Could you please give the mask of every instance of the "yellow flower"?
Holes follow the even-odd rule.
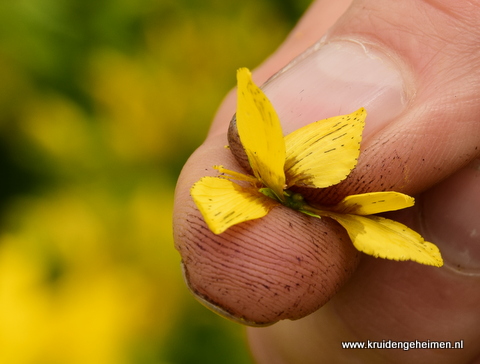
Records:
[[[376,257],[397,260],[410,260],[439,267],[443,265],[442,257],[437,247],[403,224],[382,217],[369,215],[406,208],[414,205],[414,198],[395,192],[375,192],[348,196],[336,205],[326,208],[317,208],[306,203],[302,195],[289,190],[293,185],[317,188],[325,188],[343,181],[357,164],[366,111],[362,108],[351,114],[318,121],[305,126],[284,137],[278,117],[272,105],[260,88],[253,83],[250,71],[244,67],[237,71],[238,92],[236,120],[238,133],[254,175],[247,175],[226,169],[221,166],[213,166],[222,174],[217,177],[202,177],[191,189],[191,195],[210,229],[217,235],[234,225],[265,216],[272,208],[281,204],[316,218],[323,216],[334,219],[346,229],[355,247],[360,251]]]

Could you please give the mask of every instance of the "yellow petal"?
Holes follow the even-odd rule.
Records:
[[[240,68],[237,73],[238,89],[236,118],[239,137],[245,150],[255,176],[265,185],[274,191],[278,198],[283,199],[283,190],[285,186],[285,175],[284,171],[285,157],[285,144],[279,119],[272,105],[265,95],[262,90],[255,85],[252,80],[250,71],[245,68]]]
[[[327,215],[341,224],[347,231],[354,245],[358,250],[370,255],[377,257],[400,261],[407,260],[411,260],[422,264],[440,267],[444,264],[439,250],[436,245],[426,241],[417,233],[401,223],[391,220],[376,216],[369,216],[369,217],[353,215],[332,213]]]
[[[360,150],[360,143],[365,122],[366,112],[363,107],[352,114],[334,117],[318,121],[307,125],[293,132],[285,137],[286,153],[285,173],[287,177],[288,187],[295,185],[322,188],[337,184],[348,176],[350,172],[356,165]]]
[[[255,177],[241,173],[235,171],[229,170],[225,168],[221,165],[216,165],[212,167],[217,170],[223,174],[219,177],[232,180],[249,182],[250,183],[255,185],[259,183],[259,182]]]
[[[210,230],[216,234],[220,234],[230,227],[242,222],[259,218],[264,216],[275,206],[279,204],[252,188],[245,188],[229,180],[215,177],[203,177],[196,183],[192,187],[190,191],[193,199],[199,210],[202,214]]]
[[[344,214],[366,215],[370,215],[388,211],[392,211],[414,206],[414,198],[404,194],[396,192],[386,191],[388,192],[377,192],[354,195],[347,196],[338,204],[331,209],[336,212]]]

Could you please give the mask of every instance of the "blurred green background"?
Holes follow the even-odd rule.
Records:
[[[0,364],[78,364],[251,363],[245,341],[243,328],[218,317],[196,302],[187,291],[181,277],[178,254],[172,247],[171,216],[175,182],[183,163],[204,138],[211,120],[222,98],[235,83],[235,70],[242,66],[253,68],[278,46],[311,1],[285,0],[246,0],[240,1],[192,0],[1,0],[0,5]]]

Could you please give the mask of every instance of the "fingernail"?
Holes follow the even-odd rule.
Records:
[[[284,131],[286,134],[312,122],[329,117],[351,113],[361,107],[366,108],[368,114],[364,135],[379,128],[401,113],[405,106],[406,94],[402,73],[389,56],[370,46],[351,41],[337,41],[329,43],[316,45],[291,63],[268,81],[262,88],[272,102],[280,117]]]
[[[480,275],[480,159],[475,161],[426,193],[422,198],[422,218],[424,233],[424,237],[437,245],[442,253],[446,266],[464,274],[475,275]]]
[[[237,323],[253,327],[263,327],[272,325],[273,323],[264,324],[260,323],[253,322],[241,317],[238,317],[231,313],[226,310],[219,305],[213,302],[206,297],[202,295],[191,287],[188,272],[183,262],[181,262],[182,274],[187,287],[191,293],[196,299],[200,303],[207,308],[218,315],[231,321]]]

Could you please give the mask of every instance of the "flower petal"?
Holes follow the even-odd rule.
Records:
[[[283,190],[285,186],[285,175],[284,171],[285,157],[285,144],[279,119],[275,110],[270,102],[261,89],[256,86],[252,80],[250,71],[245,68],[240,68],[237,73],[238,90],[236,119],[238,132],[241,141],[249,160],[250,165],[255,175],[261,182],[274,191],[278,198],[283,200]]]
[[[346,214],[341,214],[329,213],[325,215],[334,219],[342,225],[347,231],[354,245],[358,250],[370,255],[377,257],[401,261],[406,260],[411,260],[422,264],[440,267],[444,264],[439,249],[434,244],[427,242],[417,233],[406,226],[398,222],[377,216],[369,216],[369,217]]]
[[[221,165],[216,165],[212,167],[222,174],[219,178],[223,178],[231,180],[241,181],[248,182],[254,185],[258,184],[259,182],[254,176],[248,175],[234,171],[226,169]]]
[[[363,107],[352,114],[334,117],[318,121],[307,125],[293,132],[285,137],[286,153],[285,173],[287,177],[288,188],[292,185],[323,188],[336,184],[346,178],[350,172],[356,165],[360,150],[360,143],[367,113]]]
[[[366,215],[370,215],[388,211],[392,211],[414,206],[414,198],[398,192],[386,191],[388,192],[376,192],[346,196],[342,201],[332,208],[333,211],[344,214]]]
[[[252,188],[243,187],[227,179],[212,177],[203,177],[196,183],[192,187],[190,191],[192,197],[199,210],[202,214],[211,231],[216,234],[220,234],[230,227],[242,222],[263,217],[278,203]]]

